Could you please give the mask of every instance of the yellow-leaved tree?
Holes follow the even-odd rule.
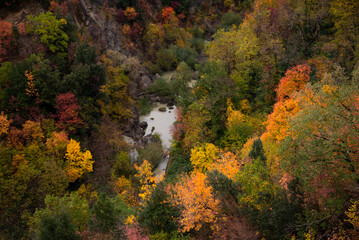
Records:
[[[67,159],[66,168],[67,174],[71,182],[75,181],[79,178],[85,173],[94,171],[93,170],[93,163],[92,156],[91,152],[87,150],[88,151],[82,152],[81,150],[79,142],[75,141],[76,140],[71,139],[67,145],[67,150],[65,155],[66,161]]]
[[[139,197],[141,198],[141,203],[145,204],[145,202],[149,197],[153,190],[155,189],[156,185],[156,178],[153,176],[151,164],[146,160],[144,160],[141,166],[139,166],[135,165],[135,170],[136,168],[137,174],[134,176],[139,179],[141,186]]]
[[[199,171],[204,172],[208,170],[212,164],[214,159],[218,157],[219,150],[216,146],[210,143],[203,144],[205,145],[194,147],[191,151],[191,156],[190,160],[191,162]]]

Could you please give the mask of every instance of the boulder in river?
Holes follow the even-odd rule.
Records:
[[[148,125],[149,124],[145,121],[144,121],[140,123],[140,126],[142,129],[146,129]]]
[[[159,110],[161,112],[166,112],[167,108],[166,110],[166,107],[160,107]]]
[[[151,134],[144,136],[143,141],[144,139],[144,144],[154,143],[158,143],[159,141],[160,140],[153,135]]]

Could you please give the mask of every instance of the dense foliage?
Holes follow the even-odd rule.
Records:
[[[0,24],[0,239],[307,239],[357,239],[359,232],[359,34],[358,0],[215,0],[203,1],[183,0],[89,1],[92,16],[111,30],[115,27],[121,43],[115,52],[91,27],[93,22],[78,18],[83,7],[79,1],[33,1],[30,5],[44,8],[30,13],[24,10],[28,3],[21,0],[7,0],[0,3],[0,7],[9,12]],[[176,121],[171,130],[173,137],[171,149],[164,149],[157,135],[142,139],[138,117],[152,108],[154,100],[176,104]],[[135,137],[139,146],[137,159],[133,157],[133,150],[125,140],[124,134]],[[169,161],[165,174],[155,174],[155,169],[169,155]],[[18,22],[11,18],[16,15],[22,16]]]

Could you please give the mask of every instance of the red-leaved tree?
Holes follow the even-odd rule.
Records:
[[[83,123],[82,119],[79,116],[79,112],[81,109],[74,94],[70,92],[66,92],[68,93],[58,94],[56,99],[57,119],[58,119],[57,124],[58,129],[63,130],[64,130],[70,133],[74,133],[75,132],[77,128],[81,127]]]
[[[164,7],[166,8],[162,9],[162,18],[165,22],[169,21],[170,17],[173,15],[175,15],[175,12],[173,8],[171,7]]]
[[[6,21],[4,21],[0,20],[0,63],[6,59],[8,58],[8,50],[9,50],[11,46],[12,34],[12,24]]]

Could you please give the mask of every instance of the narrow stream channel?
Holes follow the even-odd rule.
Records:
[[[171,107],[171,109],[164,104],[156,104],[156,107],[152,109],[152,110],[148,115],[140,116],[140,122],[145,121],[149,125],[147,126],[145,136],[151,134],[155,134],[157,133],[160,137],[165,152],[169,152],[171,145],[172,136],[171,133],[171,128],[173,124],[176,120],[175,112],[176,106]],[[162,174],[166,169],[169,158],[168,154],[159,164],[157,168],[153,171],[156,176]]]

